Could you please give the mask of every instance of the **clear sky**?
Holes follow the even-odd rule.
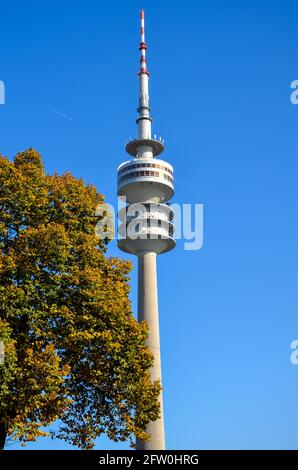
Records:
[[[297,78],[298,4],[295,0],[196,1],[157,0],[103,1],[12,0],[1,3],[1,56],[0,79],[6,84],[6,104],[0,106],[1,138],[0,152],[12,158],[16,152],[32,146],[40,151],[49,172],[68,170],[94,184],[110,204],[116,204],[116,167],[127,158],[123,143],[136,133],[139,9],[145,8],[151,102],[155,132],[166,139],[166,151],[163,155],[175,168],[175,203],[204,203],[204,247],[198,251],[185,251],[180,241],[175,250],[158,258],[159,296],[167,447],[171,449],[251,449],[298,449],[298,367],[290,363],[290,342],[298,337],[297,164],[298,107],[290,103],[290,83]],[[70,448],[61,441],[40,438],[37,443],[28,445],[28,449]],[[96,449],[127,448],[126,444],[113,445],[104,437],[96,442]],[[131,277],[133,309],[136,313],[136,270]],[[126,257],[112,241],[109,254]]]

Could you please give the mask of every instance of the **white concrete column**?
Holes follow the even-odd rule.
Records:
[[[139,77],[139,87],[140,85],[139,94],[139,106],[138,110],[140,119],[138,121],[138,139],[151,139],[151,129],[152,125],[151,124],[149,104],[148,77],[147,73],[142,73]]]
[[[150,371],[152,381],[161,380],[161,369],[160,350],[159,327],[158,304],[157,282],[156,259],[156,253],[145,251],[138,254],[138,322],[146,320],[149,326],[149,333],[147,341],[147,345],[154,356],[154,363]],[[149,423],[147,431],[151,436],[150,440],[144,442],[137,440],[137,450],[161,450],[165,449],[164,423],[163,413],[162,392],[160,395],[160,407],[161,415],[159,419],[153,422]]]

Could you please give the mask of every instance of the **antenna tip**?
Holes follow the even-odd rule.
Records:
[[[144,10],[141,10],[140,13],[140,18],[143,19],[144,19]]]

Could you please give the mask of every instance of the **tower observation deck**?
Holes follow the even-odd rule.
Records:
[[[138,116],[136,120],[138,128],[138,137],[126,144],[126,152],[133,158],[119,165],[117,172],[118,180],[118,197],[125,198],[126,206],[119,211],[118,246],[124,252],[136,255],[138,259],[138,321],[147,321],[149,326],[149,332],[147,344],[154,356],[154,363],[150,371],[152,380],[161,380],[161,370],[158,307],[156,263],[156,256],[171,250],[175,247],[173,217],[173,212],[168,202],[174,196],[174,175],[172,165],[159,157],[164,150],[164,141],[160,138],[152,138],[152,119],[150,114],[149,97],[149,74],[146,63],[146,54],[147,46],[145,40],[144,14],[142,10],[140,15],[141,25],[141,39],[139,49],[141,54],[139,74],[139,95]],[[150,435],[149,441],[137,441],[137,449],[148,450],[165,449],[164,425],[162,395],[160,395],[160,419],[149,423],[147,431]]]

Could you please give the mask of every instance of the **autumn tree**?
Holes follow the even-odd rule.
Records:
[[[100,241],[95,234],[96,218],[94,209],[105,201],[93,185],[87,185],[69,173],[49,175],[45,172],[40,155],[33,148],[16,155],[13,162],[0,155],[0,339],[5,345],[5,361],[0,366],[0,448],[4,447],[7,435],[24,443],[46,434],[53,422],[59,420],[60,426],[55,435],[82,449],[91,449],[97,437],[105,432],[111,440],[133,440],[133,434],[143,440],[149,437],[145,431],[147,423],[159,416],[158,397],[161,384],[150,382],[149,371],[153,358],[145,344],[147,325],[138,323],[133,317],[128,296],[130,264],[117,258],[107,257],[108,236]]]

